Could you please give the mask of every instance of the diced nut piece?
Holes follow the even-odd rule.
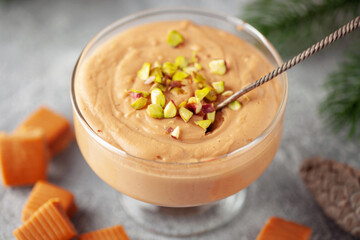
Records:
[[[188,60],[183,56],[178,56],[177,58],[176,56],[175,63],[176,66],[181,68],[182,69],[186,67],[187,67],[188,63]]]
[[[131,105],[134,109],[139,110],[145,107],[147,103],[147,98],[143,97],[139,97],[141,98],[136,99]]]
[[[154,68],[161,68],[161,66],[160,62],[156,61],[155,61],[153,65]]]
[[[164,111],[162,107],[160,106],[162,105],[156,104],[150,104],[149,106],[148,104],[147,111],[148,113],[151,117],[160,119],[164,117]]]
[[[165,62],[162,66],[162,71],[167,75],[171,77],[177,70],[178,68],[177,66],[170,62]]]
[[[39,208],[45,203],[49,200],[53,198],[58,198],[62,207],[70,218],[76,211],[77,207],[74,200],[74,195],[69,191],[53,184],[43,181],[38,181],[33,188],[25,205],[22,211],[22,221],[26,220]]]
[[[206,87],[200,90],[196,90],[195,93],[196,98],[198,98],[200,100],[204,99],[204,97],[206,97],[209,93],[211,89],[212,88]]]
[[[181,107],[179,110],[179,114],[184,121],[187,122],[190,120],[193,115],[193,112],[192,112],[184,107]]]
[[[185,92],[182,88],[176,87],[170,90],[171,95],[172,94],[177,96],[178,95],[186,93]]]
[[[5,186],[18,186],[31,185],[40,180],[46,180],[46,172],[48,164],[48,155],[49,155],[44,136],[42,131],[38,129],[26,132],[27,133],[19,133],[9,136],[4,133],[0,133],[0,168],[2,172],[2,178]]]
[[[200,73],[196,72],[192,72],[192,74],[191,72],[193,80],[197,83],[202,83],[206,82],[206,80]]]
[[[211,124],[212,123],[211,120],[207,119],[209,120],[202,120],[193,122],[200,127],[206,130]]]
[[[172,131],[171,136],[176,139],[179,139],[180,133],[180,127],[178,126]]]
[[[224,92],[225,87],[224,86],[224,82],[222,81],[218,81],[220,82],[213,82],[212,85],[215,90],[217,94],[220,94]]]
[[[224,92],[223,91],[222,96],[230,96],[234,93],[232,92],[234,91],[228,90]]]
[[[205,114],[207,113],[214,112],[215,110],[214,105],[212,104],[203,104],[202,109],[202,110]]]
[[[187,103],[187,101],[184,101],[182,102],[178,105],[179,110],[181,107],[185,107]]]
[[[150,76],[155,77],[154,82],[161,84],[163,83],[163,76],[161,68],[157,67],[158,68],[153,68],[151,71]]]
[[[207,94],[205,98],[210,101],[212,102],[216,101],[217,97],[217,95],[215,91],[216,90],[211,89],[209,93]]]
[[[177,109],[176,106],[173,101],[169,101],[164,110],[164,118],[171,118],[175,117],[177,113]]]
[[[151,64],[147,62],[143,64],[141,68],[138,72],[137,74],[139,78],[139,79],[144,80],[144,81],[148,79],[150,72]]]
[[[222,59],[217,59],[219,60],[214,60],[209,63],[210,72],[218,75],[223,75],[225,74],[227,69],[226,70],[226,65],[224,60]]]
[[[155,76],[150,76],[149,78],[144,81],[144,84],[148,85],[153,83],[155,79]]]
[[[176,47],[184,41],[184,40],[181,34],[178,32],[174,30],[173,30],[169,31],[169,32],[167,36],[167,42],[170,46],[175,47]]]
[[[212,124],[215,120],[215,117],[216,113],[214,110],[213,112],[207,113],[207,119],[211,121]]]
[[[228,104],[228,107],[232,110],[236,111],[240,109],[241,107],[240,101],[239,103],[237,100],[234,101]]]
[[[158,88],[162,91],[165,92],[166,90],[166,86],[162,85],[164,84],[155,83],[151,86],[150,91],[150,93],[153,89]]]
[[[185,67],[184,66],[183,71],[189,74],[193,74],[192,73],[197,71],[198,69],[196,67],[190,66],[189,67]]]
[[[142,94],[142,97],[146,97],[144,98],[148,97],[149,93],[145,91],[141,91],[133,89],[131,89],[131,92]]]
[[[197,63],[194,63],[194,67],[198,69],[199,70],[203,69],[202,68],[202,67],[199,63],[195,62]]]
[[[152,104],[158,104],[162,107],[164,107],[165,103],[166,100],[164,95],[162,91],[158,88],[154,88],[151,92],[151,100]]]
[[[250,97],[249,99],[248,94],[247,96],[246,94],[242,96],[248,101],[250,101]]]
[[[172,78],[173,81],[180,81],[188,77],[190,75],[182,71],[177,70],[179,71],[176,71]]]

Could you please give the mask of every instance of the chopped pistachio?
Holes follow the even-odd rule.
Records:
[[[207,119],[209,120],[202,120],[193,122],[200,127],[206,130],[211,124],[212,123],[211,120]]]
[[[248,94],[247,96],[246,94],[242,96],[248,101],[250,101],[250,97],[249,99]]]
[[[179,114],[184,121],[187,122],[188,122],[193,115],[193,112],[192,112],[184,107],[180,107],[179,112]]]
[[[198,103],[202,100],[196,97],[190,97],[187,102],[188,103]]]
[[[188,60],[183,56],[180,56],[176,57],[175,61],[175,65],[178,67],[183,68],[187,67],[188,63]]]
[[[214,110],[213,112],[207,113],[207,119],[211,121],[212,124],[215,120],[215,116],[216,112]]]
[[[158,118],[160,119],[164,117],[164,111],[162,107],[160,106],[162,105],[156,104],[150,104],[149,106],[148,104],[147,110],[148,114],[152,117],[154,118]]]
[[[173,101],[172,101],[168,102],[168,103],[164,109],[164,117],[167,118],[171,118],[175,117],[177,113],[177,109]]]
[[[170,62],[165,62],[162,66],[162,71],[169,76],[172,76],[176,71],[178,67],[172,63]]]
[[[187,103],[186,106],[187,109],[196,114],[200,113],[201,109],[202,111],[202,106],[201,102],[197,102],[199,103]]]
[[[144,81],[144,84],[148,85],[153,83],[155,79],[155,76],[150,76],[149,78]]]
[[[170,93],[177,96],[178,95],[185,94],[185,92],[182,88],[176,87],[174,89],[173,87],[170,91]]]
[[[158,88],[154,88],[151,92],[151,100],[152,104],[158,104],[162,107],[164,107],[165,103],[166,100],[164,95],[162,91]]]
[[[211,89],[208,94],[207,94],[205,98],[210,101],[213,102],[217,99],[217,94],[216,94],[215,90]]]
[[[206,80],[200,73],[196,72],[192,72],[192,76],[195,82],[198,83],[202,83],[206,82]]]
[[[235,101],[228,104],[228,106],[230,109],[235,111],[240,109],[241,107],[240,101],[239,103],[236,99]]]
[[[220,82],[213,82],[212,85],[217,94],[222,94],[220,93],[224,92],[224,82],[222,81],[218,81]]]
[[[156,61],[155,63],[154,61],[153,67],[156,68],[161,68],[161,66],[160,62]]]
[[[214,60],[209,63],[210,72],[211,72],[218,75],[223,75],[225,74],[227,69],[226,68],[225,61],[222,59],[216,59],[218,60]]]
[[[169,31],[169,32],[167,36],[167,42],[170,46],[175,47],[176,47],[184,41],[184,40],[181,34],[178,32],[174,30],[173,30]]]
[[[176,139],[179,139],[180,133],[180,127],[178,126],[172,131],[171,136]]]
[[[201,100],[208,95],[211,89],[212,88],[206,87],[200,90],[196,90],[195,93],[196,99],[197,97],[200,101]]]
[[[204,104],[202,105],[202,109],[203,113],[207,114],[206,113],[214,112],[215,110],[214,106],[211,102],[209,105],[209,103],[208,104]]]
[[[182,85],[182,81],[170,81],[170,83],[168,84],[170,88],[180,88]]]
[[[145,81],[146,80],[148,79],[150,71],[151,65],[151,64],[147,62],[143,64],[140,70],[139,70],[137,74],[140,79]]]
[[[199,70],[203,69],[202,68],[202,67],[199,63],[195,62],[197,63],[194,63],[194,67],[198,69]]]
[[[158,68],[153,68],[151,71],[150,76],[151,76],[155,77],[154,82],[162,84],[163,82],[163,76],[161,68],[157,67]]]
[[[224,92],[223,91],[222,96],[230,96],[234,93],[232,92],[234,91],[228,90]]]
[[[166,86],[162,85],[164,84],[155,83],[151,86],[150,91],[151,91],[156,88],[158,88],[163,92],[167,91],[166,90]]]
[[[192,53],[192,62],[194,63],[198,61],[197,56],[197,52],[195,49]]]
[[[137,110],[141,109],[146,106],[147,102],[147,98],[143,97],[141,97],[137,99],[130,105],[135,109]]]
[[[140,93],[144,96],[142,97],[146,97],[144,98],[148,97],[149,93],[145,91],[141,91],[133,89],[131,89],[131,92],[138,93]]]
[[[188,74],[192,74],[192,73],[197,71],[199,70],[195,67],[191,66],[187,67],[184,67],[183,70],[185,72]]]
[[[185,107],[187,103],[187,101],[184,101],[178,105],[179,110],[181,107]]]
[[[184,79],[190,75],[182,71],[178,70],[179,71],[176,71],[172,78],[173,81],[180,81]]]

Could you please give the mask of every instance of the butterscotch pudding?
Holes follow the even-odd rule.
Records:
[[[233,194],[246,187],[264,171],[274,157],[281,139],[282,125],[282,116],[274,123],[284,96],[285,90],[277,80],[269,82],[247,94],[220,111],[215,112],[214,106],[236,91],[253,82],[273,69],[273,65],[253,46],[240,38],[225,31],[183,20],[151,23],[130,28],[111,38],[81,59],[74,73],[73,85],[75,108],[75,125],[77,140],[84,157],[92,168],[102,179],[122,193],[143,201],[165,206],[193,206],[212,202]]]

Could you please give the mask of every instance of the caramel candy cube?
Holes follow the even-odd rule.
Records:
[[[289,221],[280,218],[272,217],[267,221],[267,222],[256,239],[257,240],[309,240],[311,235],[312,230],[309,228],[305,226]]]
[[[0,133],[0,163],[3,182],[5,186],[12,186],[29,185],[33,184],[39,180],[46,180],[46,172],[48,164],[48,152],[42,132],[38,131],[32,131],[22,134],[17,134],[9,136],[4,133]]]
[[[121,225],[116,225],[118,226],[115,226],[98,230],[82,234],[79,236],[79,240],[125,240],[129,240],[129,238]]]
[[[41,107],[36,111],[17,128],[15,132],[25,132],[32,129],[40,129],[43,131],[45,139],[50,150],[51,155],[53,156],[65,149],[71,142],[74,138],[69,121],[65,118],[54,112],[44,107]]]
[[[49,183],[44,181],[38,181],[33,188],[27,201],[22,211],[22,221],[26,221],[34,212],[46,202],[50,199],[54,198],[58,198],[62,207],[70,218],[76,211],[77,207],[74,201],[74,197],[72,193],[67,190],[55,185]]]
[[[62,208],[59,199],[50,199],[37,210],[23,225],[13,231],[14,236],[19,240],[69,240],[77,235],[77,232]]]

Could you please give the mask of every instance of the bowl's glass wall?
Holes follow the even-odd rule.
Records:
[[[263,134],[249,144],[227,155],[204,162],[188,164],[175,164],[156,162],[144,159],[140,159],[130,155],[112,146],[100,138],[89,126],[79,110],[76,101],[76,89],[74,89],[78,69],[86,58],[90,56],[100,45],[115,35],[129,28],[150,22],[182,19],[187,19],[199,24],[207,25],[227,31],[242,38],[259,49],[274,66],[282,64],[281,59],[274,48],[265,38],[249,25],[236,18],[203,11],[184,9],[167,9],[165,10],[154,10],[141,13],[119,20],[103,30],[89,43],[82,53],[74,70],[72,86],[72,96],[74,115],[74,124],[78,144],[85,159],[97,175],[114,188],[123,193],[139,200],[163,206],[176,207],[195,206],[210,203],[227,197],[245,188],[260,176],[272,161],[280,144],[283,126],[283,118],[287,97],[287,77],[285,73],[276,79],[283,90],[282,102],[279,111],[273,121]]]

